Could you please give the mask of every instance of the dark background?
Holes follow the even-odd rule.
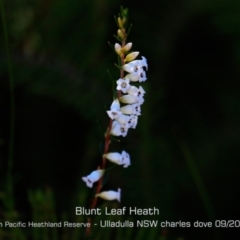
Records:
[[[28,219],[31,214],[28,198],[28,191],[49,188],[53,191],[57,215],[60,219],[62,211],[73,216],[75,206],[79,204],[77,195],[84,196],[81,204],[87,205],[90,193],[80,177],[87,175],[99,165],[101,158],[100,150],[104,132],[108,123],[106,112],[112,102],[111,80],[107,74],[107,68],[118,78],[118,72],[113,65],[116,61],[116,55],[108,46],[107,42],[115,43],[114,35],[117,29],[113,16],[119,12],[120,4],[130,9],[130,21],[134,24],[128,41],[133,42],[133,49],[147,58],[149,66],[148,79],[142,86],[146,91],[145,100],[136,130],[131,130],[121,144],[113,143],[109,149],[112,151],[124,149],[130,153],[132,164],[128,169],[116,168],[110,172],[108,189],[122,188],[122,203],[118,206],[136,206],[140,208],[158,207],[161,215],[153,217],[162,221],[206,221],[239,219],[240,215],[239,203],[240,199],[239,183],[240,103],[239,65],[240,61],[240,2],[236,0],[208,1],[189,0],[181,1],[156,1],[150,0],[146,2],[99,0],[44,0],[26,1],[8,0],[5,4],[5,8],[15,87],[16,119],[13,177],[14,183],[14,196],[20,219]],[[8,156],[10,109],[9,80],[3,30],[1,27],[0,38],[0,171],[1,187],[3,190]],[[166,239],[231,239],[234,229],[202,229],[170,228],[163,234]],[[134,233],[130,239],[138,239]]]

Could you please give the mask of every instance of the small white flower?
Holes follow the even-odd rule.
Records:
[[[126,79],[122,79],[120,78],[117,82],[117,88],[115,89],[120,90],[124,93],[126,93],[129,88],[130,88],[129,79],[125,78]]]
[[[82,179],[85,183],[86,181],[86,185],[91,188],[92,188],[94,182],[98,181],[103,175],[105,171],[106,170],[95,170],[97,171],[93,171],[92,173],[85,177],[82,177]]]
[[[139,104],[129,104],[131,105],[126,105],[122,107],[121,108],[121,112],[124,114],[132,115],[131,114],[137,115],[141,115],[141,108]]]
[[[128,95],[124,95],[119,98],[119,100],[123,103],[131,104],[136,103],[138,102],[138,98],[132,95],[126,94]]]
[[[122,125],[118,122],[115,119],[112,124],[112,127],[110,133],[115,136],[121,136],[125,137],[127,134],[128,130],[128,126],[124,125]]]
[[[128,153],[124,151],[123,150],[121,154],[116,152],[112,152],[105,154],[104,153],[104,157],[108,159],[109,161],[119,165],[124,165],[123,167],[125,168],[129,166],[130,164],[130,158]]]
[[[95,197],[99,197],[105,200],[118,200],[116,201],[120,202],[121,189],[119,187],[117,192],[115,191],[108,191],[100,192],[100,193],[95,195]]]
[[[145,57],[142,57],[142,60],[136,60],[129,62],[131,63],[125,64],[123,66],[124,71],[128,72],[129,73],[133,73],[133,72],[137,73],[140,69],[143,69],[143,67],[146,67],[147,70],[148,67],[147,62]]]
[[[122,114],[120,110],[120,104],[118,99],[115,99],[112,103],[112,104],[109,111],[107,111],[108,116],[112,119],[116,119],[117,118]]]

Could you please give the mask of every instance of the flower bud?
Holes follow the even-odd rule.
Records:
[[[129,54],[128,54],[124,60],[124,62],[129,62],[135,59],[139,54],[139,52],[133,52]]]
[[[119,28],[123,28],[123,22],[121,18],[119,16],[118,18],[117,21],[118,19],[118,24]]]
[[[124,35],[123,32],[119,29],[118,28],[117,35],[123,40],[124,39]]]
[[[127,43],[122,49],[123,53],[125,53],[129,51],[132,47],[132,43],[130,42],[131,43]]]
[[[118,200],[116,201],[120,202],[120,198],[121,190],[122,189],[118,188],[118,192],[114,191],[106,191],[96,194],[95,197],[99,197],[105,200]]]
[[[120,57],[122,54],[122,48],[120,44],[116,43],[114,46],[116,52]]]

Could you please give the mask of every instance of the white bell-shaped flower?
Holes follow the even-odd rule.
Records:
[[[129,63],[125,64],[122,66],[124,70],[125,71],[129,73],[137,72],[141,69],[143,69],[143,67],[146,67],[147,70],[148,66],[148,65],[145,57],[142,57],[142,60],[136,60],[132,61]]]
[[[123,125],[118,122],[115,119],[112,124],[112,127],[110,133],[115,136],[121,136],[125,137],[126,136],[128,131],[128,127],[127,125]]]
[[[115,99],[112,103],[109,111],[107,111],[108,116],[112,119],[116,119],[117,118],[122,114],[120,110],[120,104],[118,99]]]
[[[96,170],[92,172],[92,173],[85,177],[82,177],[82,179],[85,183],[86,181],[86,185],[91,188],[92,188],[94,182],[98,181],[103,175],[105,171],[106,170]]]
[[[99,197],[105,200],[118,200],[116,201],[120,202],[121,194],[121,190],[122,189],[118,188],[118,191],[104,191],[99,193],[95,195],[95,197]]]
[[[102,155],[111,162],[112,162],[119,165],[124,165],[123,167],[125,168],[129,166],[130,164],[130,158],[129,154],[125,151],[124,152],[123,150],[121,154],[116,152],[112,152]]]

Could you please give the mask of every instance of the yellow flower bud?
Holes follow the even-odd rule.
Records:
[[[125,53],[129,51],[132,47],[132,43],[127,43],[122,49],[123,53]]]
[[[119,29],[118,28],[117,35],[122,39],[124,39],[124,35],[122,31]]]
[[[120,44],[116,43],[114,46],[116,52],[120,57],[122,54],[122,48]]]
[[[119,16],[118,18],[117,21],[118,19],[118,24],[119,28],[123,28],[123,22],[121,18]]]
[[[139,54],[139,52],[133,52],[129,54],[128,54],[124,60],[124,62],[129,62],[135,59]]]

